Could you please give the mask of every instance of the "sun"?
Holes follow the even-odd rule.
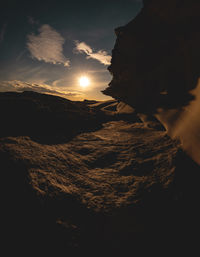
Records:
[[[88,77],[84,76],[82,76],[81,78],[80,76],[79,83],[82,88],[86,88],[90,85],[90,81]]]

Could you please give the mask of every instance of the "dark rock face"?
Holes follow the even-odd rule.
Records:
[[[199,75],[200,41],[199,22],[200,24],[200,3],[196,0],[145,0],[143,8],[137,17],[125,26],[116,29],[117,40],[112,53],[112,61],[109,70],[113,76],[108,88],[103,93],[128,104],[134,108],[139,112],[150,113],[155,113],[157,108],[161,107],[167,109],[181,107],[187,105],[194,97],[188,92],[196,87]]]

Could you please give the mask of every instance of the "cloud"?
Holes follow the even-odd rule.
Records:
[[[110,65],[111,61],[111,56],[104,50],[100,50],[96,52],[94,52],[92,48],[84,42],[75,41],[76,47],[75,46],[75,51],[79,53],[85,53],[87,55],[87,59],[93,59],[97,60],[101,63],[105,65]]]
[[[48,94],[55,95],[70,99],[71,98],[72,99],[83,98],[83,94],[79,92],[71,91],[67,91],[63,89],[61,89],[57,87],[53,87],[49,85],[43,84],[30,83],[24,82],[17,80],[13,80],[11,81],[4,81],[0,82],[0,91],[3,92],[13,91],[18,92],[29,91],[33,91],[35,92]]]
[[[32,58],[34,58],[40,61],[44,61],[48,63],[57,64],[62,64],[67,67],[70,66],[70,62],[63,54],[63,45],[65,41],[63,37],[54,29],[51,26],[47,25],[42,25],[39,29],[39,33],[38,35],[32,34],[28,35],[28,38],[27,47],[31,54]]]

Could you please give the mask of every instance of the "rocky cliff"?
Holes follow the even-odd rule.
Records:
[[[196,0],[145,0],[143,8],[136,18],[126,25],[115,30],[117,37],[115,45],[112,54],[112,62],[108,69],[114,77],[107,88],[103,92],[132,106],[139,112],[154,113],[161,107],[166,109],[179,108],[188,104],[195,97],[189,92],[196,87],[199,75],[200,41],[199,22],[200,3]]]
[[[108,69],[114,77],[108,87],[102,93],[109,95],[131,106],[139,113],[147,117],[153,114],[157,117],[165,127],[171,137],[180,139],[183,147],[192,158],[200,165],[200,142],[199,138],[200,124],[199,120],[200,110],[200,85],[199,81],[200,73],[199,63],[200,53],[200,34],[198,26],[200,22],[200,3],[196,0],[145,0],[143,8],[136,18],[131,21],[126,25],[115,30],[117,37],[113,51],[111,64]]]

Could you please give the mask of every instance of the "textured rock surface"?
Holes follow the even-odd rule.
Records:
[[[2,188],[5,197],[2,203],[4,230],[4,238],[8,244],[12,244],[16,253],[31,251],[38,255],[52,254],[61,257],[63,253],[72,256],[80,256],[83,252],[89,256],[117,256],[127,255],[131,251],[142,256],[148,248],[147,254],[156,252],[163,248],[170,252],[174,247],[180,252],[179,246],[184,242],[188,244],[190,239],[196,240],[192,233],[199,230],[198,221],[198,195],[199,168],[181,151],[179,142],[170,139],[165,132],[149,128],[140,123],[134,123],[122,121],[106,122],[102,128],[92,132],[81,133],[66,143],[50,144],[39,143],[27,136],[9,137],[3,137],[0,141],[0,155]]]
[[[158,107],[169,108],[174,108],[181,107],[187,104],[193,97],[188,91],[196,87],[199,75],[200,41],[199,22],[200,24],[200,3],[196,0],[145,0],[144,7],[137,17],[126,25],[116,29],[117,38],[112,55],[112,61],[109,69],[113,77],[109,87],[103,92],[130,105],[140,112],[154,113]]]
[[[71,195],[90,208],[99,211],[107,211],[134,204],[144,200],[145,196],[157,190],[161,194],[168,190],[173,182],[176,168],[176,160],[179,149],[179,144],[171,140],[165,133],[146,128],[140,123],[130,124],[123,121],[105,123],[103,128],[95,132],[85,133],[78,136],[68,143],[56,145],[42,145],[33,141],[28,137],[6,138],[1,140],[1,145],[0,152],[8,155],[11,162],[16,162],[16,167],[18,162],[27,167],[27,176],[29,177],[31,186],[38,194],[56,196],[60,194]]]

